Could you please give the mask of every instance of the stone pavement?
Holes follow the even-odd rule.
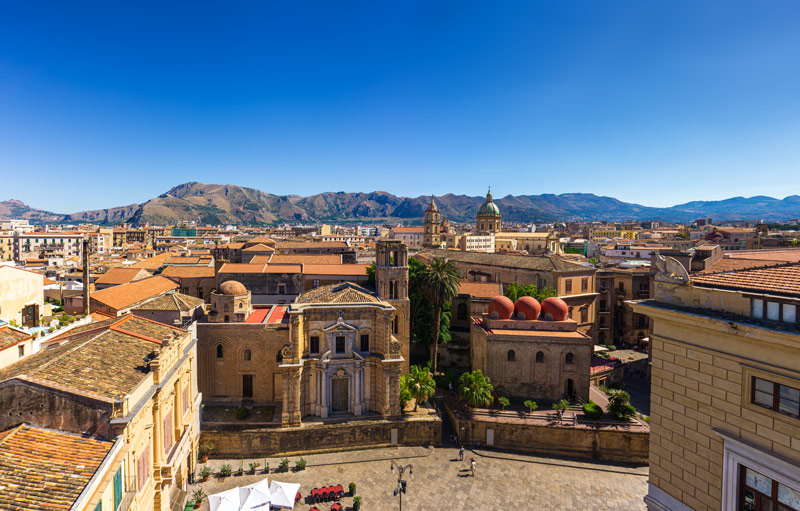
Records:
[[[249,475],[210,480],[199,485],[210,494],[234,487],[249,484],[265,477],[282,481],[301,483],[301,492],[304,498],[312,488],[341,483],[346,488],[352,480],[357,486],[357,494],[363,497],[362,511],[399,509],[399,498],[392,495],[398,479],[391,473],[389,460],[396,458],[401,465],[413,464],[414,481],[408,478],[408,492],[403,497],[402,507],[405,511],[426,510],[572,510],[589,511],[612,510],[645,510],[643,498],[647,490],[647,467],[562,459],[486,450],[467,450],[464,462],[458,462],[458,452],[456,448],[397,447],[304,456],[309,466],[302,472],[273,473],[280,460],[269,457],[270,474]],[[240,460],[211,460],[208,464],[216,470],[226,461],[237,471]],[[477,459],[476,477],[468,476],[468,460],[472,455]],[[340,501],[346,510],[352,507],[352,497],[346,496]],[[306,511],[311,507],[303,502],[294,509]],[[330,509],[330,502],[317,505],[321,511]],[[257,461],[263,465],[264,460],[244,460],[245,472],[249,461]],[[202,511],[208,511],[207,501],[203,502]],[[291,457],[291,468],[298,457]]]

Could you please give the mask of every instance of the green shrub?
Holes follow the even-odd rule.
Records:
[[[614,419],[627,421],[636,416],[636,410],[630,403],[630,396],[625,390],[612,390],[609,395],[609,403],[607,407],[607,411]]]
[[[288,458],[282,458],[279,464],[279,467],[284,470],[288,468],[290,462],[289,462]]]
[[[588,419],[597,419],[601,417],[604,413],[601,407],[592,401],[590,401],[582,405],[583,412],[584,416]]]
[[[306,469],[305,468],[308,462],[303,458],[301,457],[300,459],[296,461],[296,468],[300,470]]]
[[[531,413],[536,410],[537,410],[539,406],[537,402],[532,400],[527,400],[523,402],[523,405],[529,409],[529,413]]]
[[[212,469],[206,465],[204,465],[200,470],[200,476],[204,479],[206,479],[210,477],[212,473]]]
[[[196,503],[202,502],[206,497],[207,496],[203,489],[201,488],[199,489],[194,491],[192,495],[192,500]]]
[[[510,403],[509,399],[505,397],[498,397],[498,399],[497,400],[503,410],[506,409],[504,408],[510,404]]]
[[[230,464],[226,464],[222,465],[219,471],[220,478],[221,477],[226,477],[230,476],[232,472],[232,468]]]
[[[255,472],[256,470],[260,465],[260,463],[258,462],[250,462],[248,465],[251,471],[251,472]]]
[[[362,497],[360,496],[356,496],[353,500],[353,509],[357,511],[358,510],[360,509],[362,502]]]
[[[356,483],[352,482],[350,482],[348,486],[349,490],[351,495],[354,495],[356,490]]]
[[[247,419],[250,415],[250,409],[244,406],[239,406],[235,411],[235,417],[239,420],[243,420]]]

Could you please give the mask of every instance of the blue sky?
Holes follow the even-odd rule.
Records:
[[[653,206],[742,195],[783,196],[800,192],[800,3],[794,1],[446,2],[408,0],[396,2],[260,2],[242,3],[2,2],[0,15],[0,200],[12,197],[46,210],[67,212],[141,202],[183,182],[232,183],[278,194],[384,190],[400,195],[459,193],[482,196],[490,184],[494,195],[589,192]]]

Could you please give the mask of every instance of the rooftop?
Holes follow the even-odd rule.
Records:
[[[215,275],[214,268],[205,266],[169,266],[162,271],[161,275],[165,277],[180,278],[213,278]]]
[[[541,271],[586,271],[594,269],[567,261],[557,256],[552,255],[534,256],[514,255],[493,253],[471,252],[453,250],[431,249],[425,249],[414,256],[429,259],[443,257],[455,262],[526,269]]]
[[[502,287],[501,283],[495,282],[471,282],[461,281],[459,289],[459,294],[467,294],[474,297],[487,298],[492,298],[502,294]]]
[[[34,427],[23,424],[0,433],[0,508],[12,510],[42,510],[69,509],[78,498],[113,446],[113,442],[81,437],[75,434]]]
[[[43,384],[65,388],[73,392],[110,401],[121,399],[135,388],[149,372],[149,366],[144,357],[150,357],[162,345],[162,340],[175,334],[184,334],[184,330],[133,316],[131,314],[87,325],[66,333],[67,342],[32,355],[0,370],[0,382],[18,377]]]
[[[90,298],[107,306],[115,310],[119,310],[178,287],[176,283],[164,277],[156,276],[129,283],[120,285],[91,293]]]
[[[4,350],[17,344],[22,341],[32,337],[31,335],[8,325],[0,326],[0,351]]]
[[[350,282],[342,282],[323,286],[307,291],[298,296],[295,302],[300,304],[315,303],[381,303],[381,300],[369,290]]]
[[[800,297],[800,264],[784,265],[719,273],[696,275],[692,277],[692,282],[698,286],[756,292],[796,297]]]
[[[188,311],[204,304],[203,299],[198,298],[175,292],[169,292],[165,294],[158,296],[141,304],[136,306],[136,310],[167,311]]]
[[[120,268],[111,268],[94,282],[97,284],[119,285],[134,281],[139,276],[140,272],[144,272],[142,278],[152,275],[141,268]]]

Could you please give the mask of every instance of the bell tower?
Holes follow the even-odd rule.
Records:
[[[441,238],[440,227],[441,229],[440,213],[432,195],[430,207],[425,211],[424,218],[424,227],[423,248],[441,248]]]
[[[409,275],[407,246],[401,240],[381,240],[376,243],[375,283],[378,296],[393,306],[396,310],[389,326],[392,335],[400,344],[400,351],[404,359],[402,366],[403,374],[408,374],[410,350],[410,302],[408,296]]]

